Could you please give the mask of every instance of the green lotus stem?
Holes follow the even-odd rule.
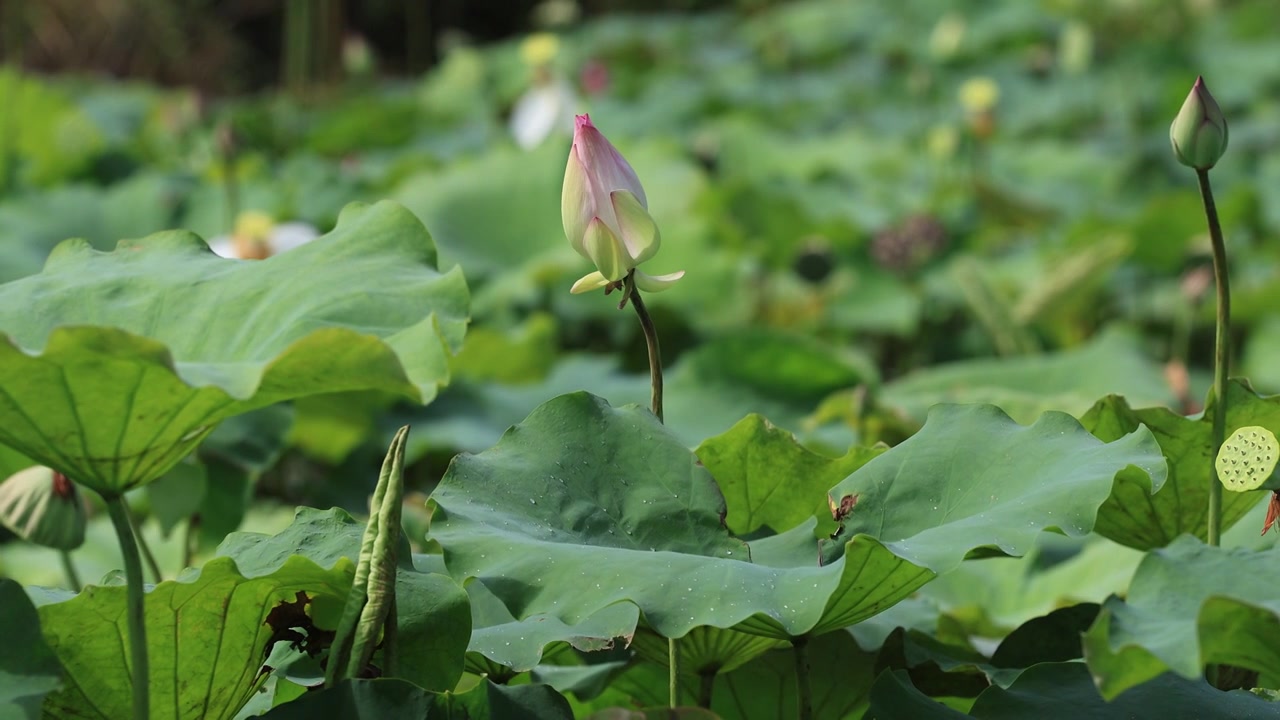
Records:
[[[158,584],[163,580],[162,574],[155,556],[146,542],[141,529],[140,525],[131,513],[126,512],[130,527],[135,536],[137,544],[141,551],[142,556],[147,565],[148,571],[152,574],[154,582]]]
[[[1225,245],[1207,170],[1196,170],[1210,234],[1217,299],[1214,368],[1214,405],[1212,421],[1212,447],[1208,457],[1215,458],[1225,439],[1228,398],[1227,380],[1230,358],[1230,312],[1229,281]],[[1217,546],[1220,542],[1222,506],[1222,486],[1215,467],[1210,476],[1207,541],[1210,546]]]
[[[811,686],[809,676],[809,663],[807,655],[807,648],[808,638],[803,636],[792,640],[795,665],[795,672],[797,684],[797,720],[812,720],[813,714]]]
[[[675,638],[668,638],[669,682],[669,707],[674,708],[679,707],[679,665],[678,646]]]
[[[182,568],[187,568],[191,566],[195,550],[194,542],[196,542],[195,529],[198,523],[198,515],[192,515],[188,520],[184,528],[182,551]]]
[[[698,703],[699,707],[710,709],[713,695],[714,683],[717,673],[714,671],[705,671],[700,674],[700,685]]]
[[[81,581],[72,561],[70,552],[66,550],[60,550],[59,554],[62,566],[69,588],[74,592],[79,593],[82,588]]]
[[[124,560],[127,592],[127,621],[131,658],[133,720],[149,720],[149,661],[147,647],[145,620],[145,604],[141,558],[129,515],[129,511],[122,496],[103,497],[110,518],[113,524]]]
[[[652,411],[661,423],[664,419],[663,408],[663,380],[661,354],[656,330],[638,289],[634,284],[634,269],[624,281],[628,286],[624,291],[624,297],[629,299],[637,314],[646,340],[651,378],[651,399]]]

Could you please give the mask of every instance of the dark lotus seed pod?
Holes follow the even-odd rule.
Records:
[[[944,250],[948,242],[947,230],[933,215],[920,214],[909,217],[898,226],[882,230],[873,237],[870,248],[873,259],[883,268],[900,273],[907,273],[919,268]]]

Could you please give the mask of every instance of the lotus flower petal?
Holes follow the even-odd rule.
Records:
[[[662,275],[652,276],[641,271],[637,270],[634,280],[637,288],[646,292],[660,292],[669,288],[686,274],[683,270],[672,273]]]

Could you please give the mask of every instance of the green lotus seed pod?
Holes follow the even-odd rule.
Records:
[[[85,507],[74,484],[63,475],[46,467],[36,466],[17,472],[0,484],[0,523],[27,541],[55,549],[72,550],[84,543],[86,519]]]
[[[1280,457],[1280,443],[1270,430],[1257,426],[1246,426],[1238,429],[1224,442],[1218,453],[1215,464],[1219,480],[1226,489],[1237,492],[1246,492],[1260,488],[1270,479]]]

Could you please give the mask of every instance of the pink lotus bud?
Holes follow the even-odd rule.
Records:
[[[574,142],[568,159],[562,193],[562,220],[566,235],[575,251],[592,261],[598,270],[575,283],[573,292],[584,292],[622,279],[640,264],[654,256],[661,245],[659,231],[647,208],[647,200],[639,179],[630,165],[584,114],[576,116]],[[652,291],[664,289],[682,276],[682,272],[665,276],[636,278],[638,287]]]

